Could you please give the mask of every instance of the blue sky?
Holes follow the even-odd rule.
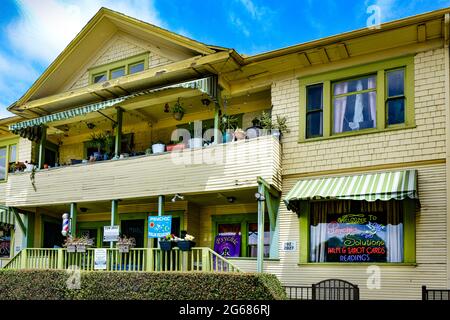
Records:
[[[208,44],[234,48],[240,53],[249,55],[272,50],[364,27],[370,15],[367,11],[368,6],[375,5],[380,7],[382,23],[450,6],[450,0],[275,0],[126,0],[1,0],[0,21],[0,117],[11,116],[5,109],[22,95],[53,60],[75,36],[100,7],[104,6],[157,25]]]

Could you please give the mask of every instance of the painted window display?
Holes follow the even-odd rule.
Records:
[[[348,207],[343,206],[340,211],[332,211],[337,209],[336,205],[329,206],[325,203],[317,204],[312,208],[310,232],[310,262],[336,262],[340,263],[359,262],[371,263],[388,262],[403,262],[403,229],[401,203],[385,203],[381,202],[372,204],[366,203],[358,208],[350,202]]]

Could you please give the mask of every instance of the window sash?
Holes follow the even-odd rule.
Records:
[[[298,142],[301,143],[311,141],[355,135],[379,132],[386,130],[391,130],[401,128],[411,128],[415,126],[414,103],[414,56],[408,56],[368,64],[320,74],[299,78],[300,92],[300,110],[299,135]],[[341,133],[333,133],[334,116],[333,107],[334,101],[333,86],[337,83],[351,79],[365,78],[369,75],[376,75],[376,86],[380,90],[375,90],[376,94],[376,128],[366,128],[362,130],[354,130]],[[404,84],[405,107],[404,122],[399,124],[393,125],[388,124],[387,114],[386,77],[387,72],[395,69],[405,69]],[[307,138],[306,134],[307,96],[307,86],[323,83],[323,133],[322,137],[315,137],[315,139]]]

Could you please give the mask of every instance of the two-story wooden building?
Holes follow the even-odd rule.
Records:
[[[214,269],[214,242],[218,234],[239,235],[237,256],[221,260],[243,271],[262,271],[276,274],[285,285],[307,285],[328,278],[340,278],[359,285],[362,299],[419,299],[422,285],[445,288],[450,286],[449,219],[450,73],[449,51],[450,9],[440,10],[384,24],[379,28],[358,30],[253,56],[243,56],[232,49],[203,44],[127,16],[102,8],[23,96],[8,108],[17,116],[0,121],[0,215],[5,252],[6,267],[68,267],[69,253],[62,254],[61,215],[70,213],[72,235],[93,237],[95,247],[111,247],[103,241],[103,226],[119,225],[122,234],[136,238],[136,269],[153,271],[158,249],[155,241],[147,237],[149,215],[172,215],[172,232],[179,235],[183,230],[194,236],[199,251],[192,251],[192,268],[205,271]],[[274,128],[285,118],[288,131],[279,138],[260,129],[272,127],[262,112],[269,112]],[[240,128],[246,132],[245,140],[240,138]]]

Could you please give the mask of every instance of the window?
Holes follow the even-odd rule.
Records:
[[[372,202],[347,200],[349,201],[324,201],[311,203],[309,214],[309,262],[323,262],[346,263],[355,262],[378,263],[400,263],[405,261],[404,254],[406,245],[404,240],[406,232],[405,223],[405,211],[403,201],[380,201]]]
[[[125,67],[122,67],[115,69],[111,71],[111,74],[110,79],[114,79],[125,75]]]
[[[256,223],[249,223],[248,226],[248,235],[247,256],[250,257],[257,257],[257,252],[258,230],[258,224]],[[264,257],[269,257],[270,251],[270,225],[269,223],[265,223],[264,228]]]
[[[317,137],[321,137],[323,133],[323,87],[322,83],[317,85],[313,85],[306,88],[307,92],[306,123],[306,137],[309,138]]]
[[[144,61],[142,61],[135,64],[129,66],[129,74],[132,74],[143,71],[145,67]]]
[[[387,89],[387,97],[386,101],[387,115],[387,121],[388,125],[404,123],[405,119],[405,92],[404,88],[405,72],[404,68],[396,70],[388,71],[386,75]]]
[[[7,147],[0,147],[0,181],[2,180],[6,180],[7,160]]]
[[[333,133],[339,133],[376,127],[376,75],[366,77],[357,79],[338,82],[333,84]]]
[[[93,78],[92,82],[94,83],[98,83],[103,82],[107,80],[107,78],[106,71],[105,73],[97,74],[99,75],[94,75]]]
[[[300,87],[300,131],[299,142],[324,138],[331,138],[350,135],[369,133],[402,128],[410,128],[415,126],[414,115],[414,57],[410,56],[324,73],[310,76],[299,79]]]
[[[10,258],[10,254],[11,238],[12,234],[11,231],[11,227],[8,225],[2,225],[4,226],[0,226],[0,258]]]
[[[230,257],[257,257],[258,220],[257,222],[257,214],[246,214],[238,215],[235,214],[231,215],[212,216],[213,228],[213,249],[220,254]],[[264,257],[267,258],[270,256],[270,246],[271,236],[269,218],[266,214],[265,218],[264,233]]]
[[[89,69],[90,79],[92,84],[103,82],[109,80],[116,79],[123,76],[136,73],[145,70],[148,66],[148,59],[149,53],[147,52],[142,54],[110,63]]]
[[[0,145],[0,181],[6,181],[7,177],[7,173],[14,170],[15,166],[14,165],[17,161],[17,139],[13,139],[15,140],[4,141],[2,145]]]

